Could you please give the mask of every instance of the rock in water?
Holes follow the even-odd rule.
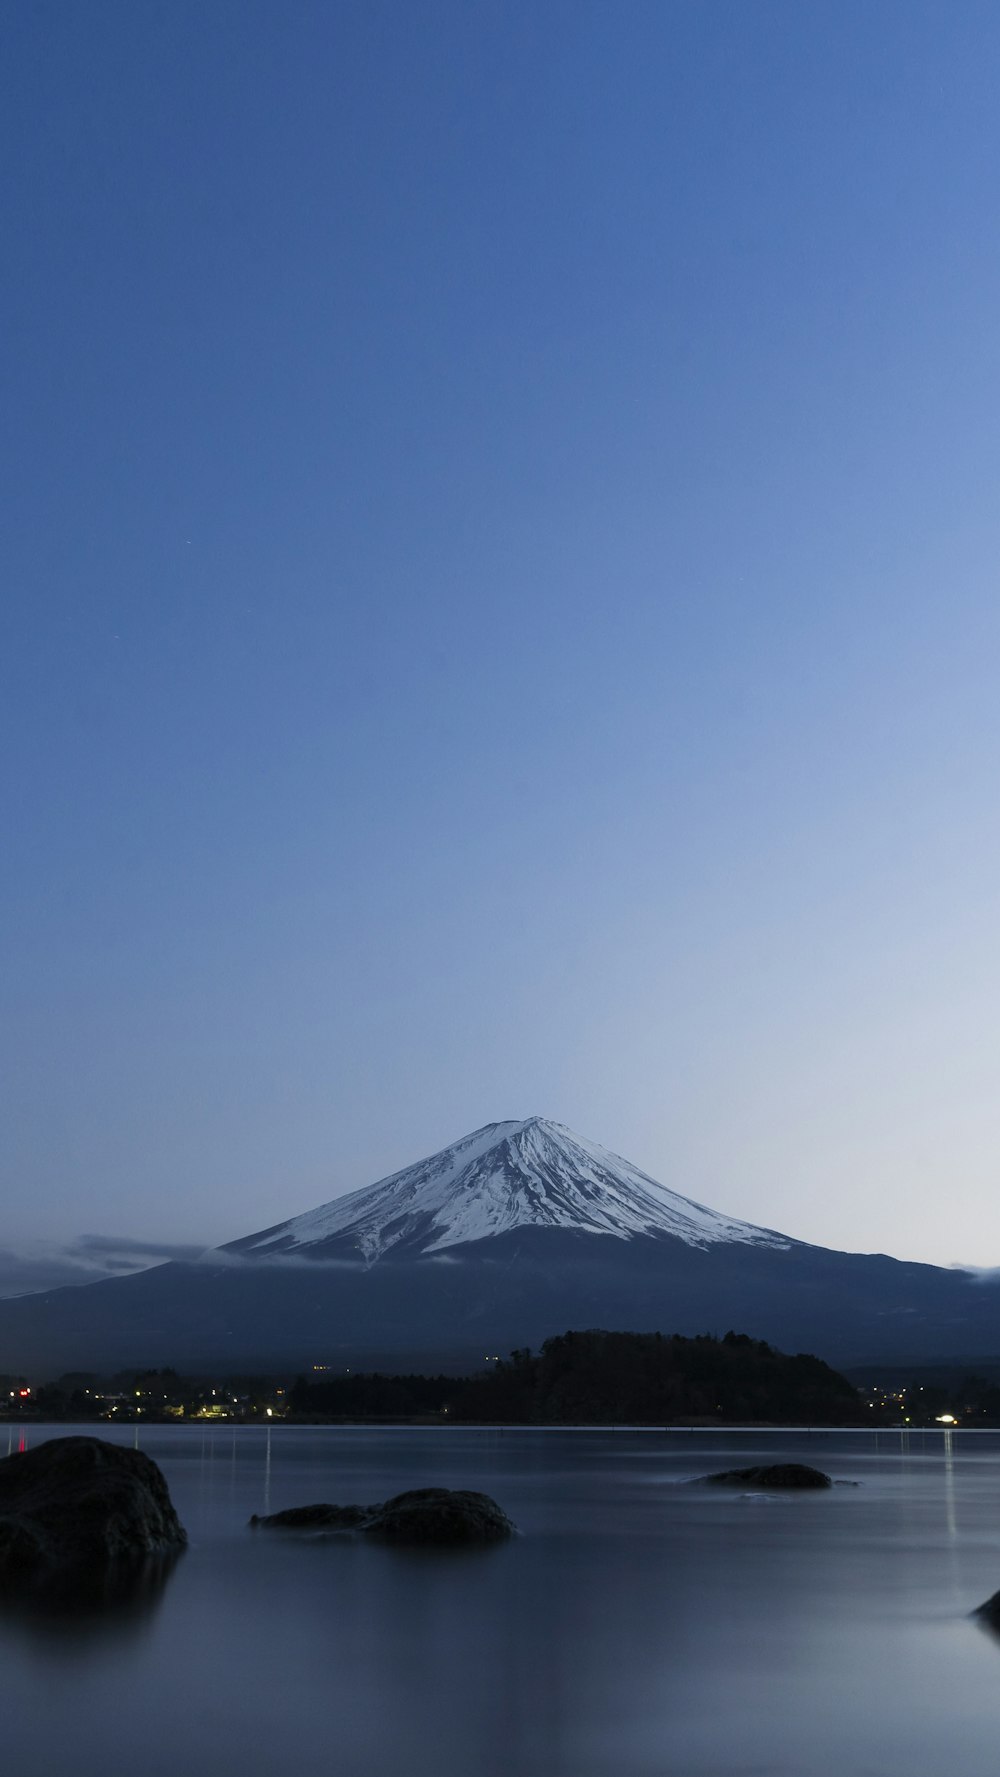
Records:
[[[339,1506],[325,1503],[291,1508],[265,1516],[253,1515],[249,1522],[251,1527],[286,1529],[327,1530],[348,1530],[358,1528],[367,1521],[372,1511],[378,1509],[354,1505]]]
[[[993,1630],[1000,1633],[1000,1592],[996,1592],[972,1613],[980,1618]]]
[[[294,1508],[262,1517],[254,1516],[249,1524],[262,1528],[330,1530],[357,1530],[382,1540],[408,1544],[464,1545],[496,1542],[513,1535],[515,1527],[495,1501],[478,1491],[429,1488],[408,1491],[380,1504],[365,1507],[318,1504]]]
[[[749,1486],[771,1489],[822,1489],[831,1487],[833,1483],[830,1477],[821,1471],[807,1465],[795,1463],[761,1465],[721,1472],[702,1477],[705,1481],[714,1484]]]
[[[186,1534],[177,1517],[161,1469],[143,1453],[91,1437],[58,1438],[0,1461],[0,1582],[27,1582],[122,1566],[175,1555],[186,1545]]]
[[[410,1490],[387,1501],[364,1527],[367,1534],[392,1542],[430,1544],[458,1544],[496,1542],[513,1534],[514,1526],[496,1502],[482,1492],[439,1488]]]

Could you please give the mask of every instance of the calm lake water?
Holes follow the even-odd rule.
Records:
[[[0,1613],[0,1754],[17,1777],[100,1777],[130,1770],[175,1777],[652,1777],[889,1777],[995,1777],[1000,1739],[1000,1644],[967,1615],[1000,1585],[1000,1437],[988,1434],[725,1433],[144,1427],[139,1444],[162,1465],[191,1544],[160,1593],[116,1614],[70,1622]],[[479,1487],[496,1496],[523,1532],[512,1544],[469,1554],[406,1552],[346,1540],[304,1541],[247,1530],[249,1514],[320,1500],[369,1502],[421,1483]],[[802,1496],[742,1496],[680,1484],[713,1468],[784,1458],[807,1460],[861,1486]],[[2,1426],[0,1452],[37,1443],[75,1428]],[[109,1433],[132,1444],[132,1427]]]

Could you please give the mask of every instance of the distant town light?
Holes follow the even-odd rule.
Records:
[[[945,1425],[954,1425],[958,1423],[957,1418],[953,1415],[946,1413],[936,1417],[936,1422]]]

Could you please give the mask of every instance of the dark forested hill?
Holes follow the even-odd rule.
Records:
[[[689,1419],[820,1424],[860,1424],[865,1418],[854,1386],[818,1358],[808,1355],[787,1356],[743,1334],[727,1333],[723,1339],[583,1330],[548,1339],[537,1355],[519,1350],[481,1376],[462,1378],[367,1375],[331,1376],[318,1383],[298,1383],[290,1401],[296,1411],[339,1416],[400,1415],[444,1411],[453,1419],[525,1424],[580,1423],[660,1424]]]

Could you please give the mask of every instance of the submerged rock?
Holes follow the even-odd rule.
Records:
[[[704,1481],[712,1484],[750,1486],[768,1489],[782,1488],[789,1489],[822,1489],[831,1487],[833,1483],[829,1476],[815,1468],[800,1463],[781,1463],[769,1465],[760,1465],[720,1472],[703,1477]]]
[[[496,1542],[513,1535],[515,1527],[495,1501],[482,1492],[429,1487],[407,1491],[382,1503],[369,1506],[316,1504],[251,1518],[250,1525],[259,1528],[331,1530],[355,1530],[381,1540],[409,1544],[464,1545]]]
[[[115,1562],[105,1566],[70,1566],[56,1570],[45,1568],[27,1576],[25,1583],[0,1582],[0,1618],[46,1636],[64,1634],[72,1637],[85,1627],[89,1637],[130,1634],[135,1627],[153,1615],[160,1604],[179,1554]]]
[[[162,1472],[146,1454],[88,1436],[54,1439],[0,1461],[0,1583],[7,1585],[50,1581],[172,1557],[186,1545],[186,1533],[178,1521]]]

